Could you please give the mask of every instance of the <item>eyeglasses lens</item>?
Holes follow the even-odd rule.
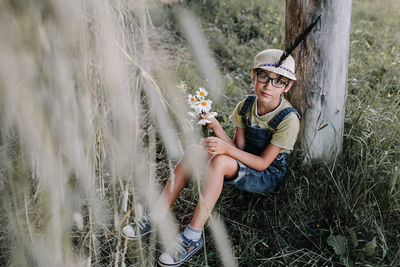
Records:
[[[269,80],[271,80],[272,85],[277,88],[280,88],[284,86],[286,84],[279,79],[275,78],[276,79],[271,78],[267,75],[263,73],[257,73],[257,80],[262,83],[268,83]]]

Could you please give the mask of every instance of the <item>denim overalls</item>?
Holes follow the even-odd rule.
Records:
[[[230,184],[239,189],[255,193],[266,193],[274,190],[278,183],[282,182],[285,173],[288,160],[288,153],[284,152],[279,154],[267,169],[263,171],[257,171],[249,167],[238,161],[239,166],[238,177],[232,180],[226,180],[226,184]],[[293,107],[286,108],[279,112],[269,123],[269,125],[274,131],[266,128],[253,127],[249,123],[247,116],[256,98],[256,95],[249,95],[246,99],[239,113],[245,126],[245,146],[244,151],[257,155],[260,155],[265,149],[270,142],[275,131],[282,120],[288,115],[293,112],[300,118],[300,114]]]

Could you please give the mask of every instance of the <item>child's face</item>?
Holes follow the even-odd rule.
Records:
[[[272,108],[277,107],[280,103],[280,97],[283,92],[288,92],[293,84],[292,81],[287,78],[273,72],[257,69],[259,70],[252,70],[255,71],[255,92],[261,104],[265,104]]]

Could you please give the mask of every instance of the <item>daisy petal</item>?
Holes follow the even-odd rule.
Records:
[[[197,124],[200,125],[205,125],[209,123],[210,123],[212,122],[206,119],[202,119],[198,121]]]

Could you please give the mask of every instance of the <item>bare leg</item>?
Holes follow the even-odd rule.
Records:
[[[161,229],[168,213],[168,210],[188,182],[189,174],[188,170],[190,169],[187,164],[189,160],[199,163],[204,161],[204,167],[206,164],[207,154],[201,146],[194,146],[190,149],[189,149],[181,161],[177,165],[174,170],[174,182],[170,176],[163,191],[155,206],[156,208],[152,210],[150,217],[146,215],[141,218],[139,223],[135,219],[134,223],[126,225],[121,231],[129,238],[137,238],[152,232],[151,223],[156,222]]]
[[[202,229],[204,226],[221,193],[223,185],[224,178],[234,178],[238,171],[238,165],[235,159],[225,155],[217,155],[210,160],[210,167],[209,172],[205,181],[202,188],[202,197],[203,202],[199,201],[197,205],[192,219],[190,223],[191,226],[197,229]]]
[[[174,174],[175,178],[173,183],[170,175],[167,182],[163,190],[160,201],[164,202],[164,207],[169,208],[174,202],[182,190],[186,185],[190,176],[189,168],[188,164],[190,160],[194,161],[195,163],[199,163],[204,161],[204,165],[206,164],[207,154],[201,146],[193,146],[186,151],[184,156],[177,165],[174,170]]]
[[[187,170],[186,172],[182,159],[177,165],[174,170],[174,173],[175,179],[173,184],[172,181],[171,176],[169,177],[167,182],[163,190],[161,197],[162,200],[168,208],[172,205],[178,196],[179,194],[186,185],[188,181],[189,176]]]

